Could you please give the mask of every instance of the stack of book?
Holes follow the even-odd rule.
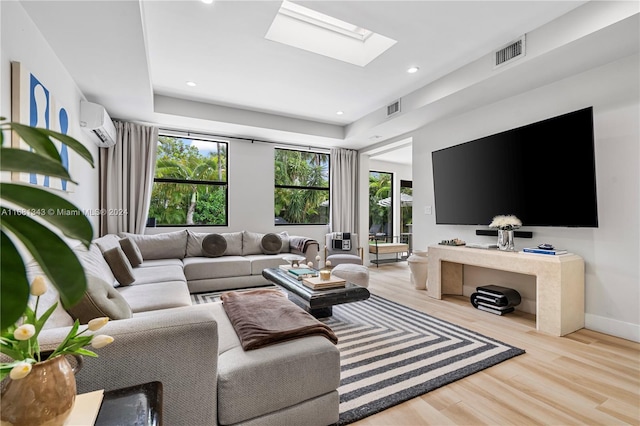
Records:
[[[523,248],[522,251],[524,253],[533,254],[554,255],[558,255],[567,254],[568,252],[567,250],[561,249],[543,249],[535,247],[536,248]]]
[[[329,280],[323,280],[319,277],[315,277],[305,278],[302,280],[303,284],[313,290],[317,290],[337,288],[342,288],[346,286],[346,280],[333,276],[331,276]]]
[[[306,278],[314,277],[318,277],[319,274],[317,270],[309,268],[293,267],[289,265],[280,265],[280,268],[288,273],[293,277],[299,280]]]
[[[521,303],[521,296],[516,290],[504,287],[492,285],[477,287],[476,292],[471,295],[470,299],[473,306],[478,309],[498,315],[503,315],[514,311],[516,306]]]

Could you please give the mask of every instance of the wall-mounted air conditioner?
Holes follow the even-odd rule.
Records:
[[[97,104],[85,101],[81,101],[80,108],[80,125],[89,135],[92,140],[100,147],[106,148],[115,145],[116,141],[116,130],[114,125],[105,108]]]

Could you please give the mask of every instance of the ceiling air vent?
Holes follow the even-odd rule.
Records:
[[[510,62],[520,58],[525,55],[525,34],[523,36],[496,51],[495,52],[495,59],[494,68],[496,68],[506,64]]]
[[[401,100],[399,99],[392,103],[387,106],[387,109],[386,116],[389,117],[399,113],[401,109]]]

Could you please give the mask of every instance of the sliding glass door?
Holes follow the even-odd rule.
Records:
[[[390,241],[393,236],[393,173],[370,171],[369,176],[369,236],[371,240],[375,238]]]

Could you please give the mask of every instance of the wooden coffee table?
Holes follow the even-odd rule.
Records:
[[[365,288],[349,282],[343,288],[339,288],[320,290],[313,290],[307,287],[300,281],[283,270],[279,268],[268,268],[263,270],[262,274],[266,279],[287,291],[290,300],[298,305],[317,318],[324,318],[332,316],[332,306],[338,304],[349,303],[368,299],[370,295],[369,291]]]

